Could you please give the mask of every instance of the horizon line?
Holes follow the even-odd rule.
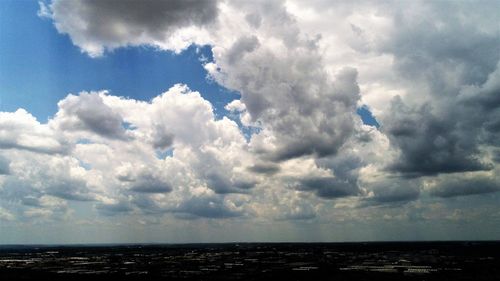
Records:
[[[170,246],[193,245],[218,245],[241,244],[365,244],[388,243],[492,243],[500,243],[500,239],[496,240],[487,239],[483,240],[479,239],[471,240],[454,240],[452,239],[448,240],[377,240],[355,241],[349,241],[325,242],[327,241],[310,242],[285,241],[277,242],[266,241],[260,242],[256,241],[224,242],[175,242],[171,243],[167,242],[146,242],[102,243],[98,242],[84,243],[24,243],[0,244],[0,248],[11,247],[51,247],[58,246],[69,247],[76,246],[74,247],[83,246],[99,246],[103,247],[108,246]]]

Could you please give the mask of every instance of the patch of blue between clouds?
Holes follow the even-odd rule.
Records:
[[[85,162],[81,160],[77,160],[79,161],[79,165],[86,170],[87,170],[87,171],[92,169],[92,166],[88,163]]]
[[[259,127],[248,126],[244,126],[238,121],[240,120],[235,120],[244,136],[247,141],[251,141],[250,140],[253,134],[255,134],[259,133],[262,129]]]
[[[168,157],[173,157],[174,148],[169,148],[165,150],[162,150],[158,149],[155,151],[157,159],[164,159]]]
[[[93,144],[93,142],[91,140],[84,138],[80,139],[75,143],[80,144]]]
[[[122,125],[124,129],[129,130],[135,130],[136,128],[132,123],[128,122],[122,122]]]
[[[363,123],[363,124],[379,128],[380,126],[376,119],[375,118],[372,113],[366,105],[363,105],[357,109],[357,113],[360,117]]]

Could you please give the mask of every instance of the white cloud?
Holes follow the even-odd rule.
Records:
[[[46,124],[41,124],[29,113],[23,109],[19,109],[14,112],[0,112],[0,148],[5,149],[19,149],[43,153],[67,153],[70,148],[64,140],[58,135]]]

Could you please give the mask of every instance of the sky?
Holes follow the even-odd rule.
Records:
[[[236,1],[126,0],[22,1],[0,0],[0,244],[260,242],[321,242],[439,240],[500,240],[500,21],[498,1]]]

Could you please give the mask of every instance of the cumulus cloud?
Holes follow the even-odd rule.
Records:
[[[70,156],[46,155],[34,155],[28,152],[18,151],[10,154],[11,159],[10,168],[10,172],[3,183],[1,192],[5,197],[15,201],[30,202],[24,200],[27,198],[38,198],[47,195],[67,200],[86,201],[93,200],[93,193],[87,184],[87,171],[79,165],[78,160]]]
[[[393,69],[406,87],[406,96],[393,99],[391,108],[382,119],[383,126],[393,142],[401,151],[401,157],[391,166],[395,170],[412,175],[422,175],[492,169],[492,165],[485,160],[480,148],[485,144],[486,135],[484,131],[488,131],[489,119],[496,107],[493,102],[489,110],[484,110],[479,100],[490,98],[488,92],[495,92],[499,53],[495,50],[498,45],[498,28],[490,23],[496,17],[485,9],[474,5],[453,3],[419,3],[411,6],[416,9],[396,9],[391,16],[398,27],[391,30],[390,37],[379,41],[376,48],[378,51],[391,54],[394,59]],[[460,98],[465,90],[470,88],[484,89],[476,91],[476,102],[469,101],[466,106]],[[447,6],[446,12],[440,9],[443,5]],[[482,14],[484,18],[478,19],[477,14]],[[460,17],[465,13],[468,17]]]
[[[237,62],[237,60],[240,60],[245,54],[246,53],[250,53],[256,49],[259,45],[259,41],[257,37],[255,36],[247,36],[249,37],[243,36],[245,37],[240,37],[231,47],[229,51],[228,50],[227,59],[229,64],[233,64]]]
[[[469,135],[478,129],[469,126],[469,120],[459,120],[448,117],[455,116],[450,111],[448,116],[437,116],[432,113],[432,105],[427,104],[415,109],[411,109],[404,105],[400,98],[394,98],[391,108],[392,115],[384,120],[383,128],[387,133],[391,141],[401,149],[401,158],[388,168],[413,176],[444,173],[485,170],[491,169],[491,164],[481,161],[478,145],[477,134]],[[464,131],[466,125],[470,130]]]
[[[143,44],[156,45],[164,45],[177,29],[191,27],[202,27],[212,23],[217,19],[218,9],[216,0],[181,0],[139,1],[129,0],[121,1],[105,0],[103,1],[54,1],[48,6],[42,4],[40,13],[53,19],[56,27],[60,33],[68,34],[74,43],[91,56],[101,56],[106,49],[111,50],[118,47]],[[171,45],[179,49],[187,47],[186,43],[182,42],[172,42]]]
[[[354,195],[358,192],[357,187],[354,183],[347,181],[340,180],[334,177],[316,177],[312,178],[307,178],[299,180],[298,190],[310,190],[315,191],[318,196],[326,198],[334,198],[347,196]]]
[[[129,162],[116,168],[116,177],[123,185],[128,187],[131,191],[142,193],[165,193],[170,192],[172,188],[170,183],[155,166],[149,167],[145,167],[144,165],[136,166]]]
[[[478,176],[466,177],[463,176],[459,177],[447,178],[440,180],[433,184],[430,190],[431,195],[443,198],[472,195],[495,192],[500,191],[500,183],[499,179],[482,175],[476,175]]]
[[[355,110],[359,95],[356,70],[351,68],[340,69],[334,77],[329,77],[325,71],[316,43],[318,38],[301,34],[295,22],[280,5],[272,5],[261,7],[256,5],[248,8],[262,13],[261,19],[262,25],[251,37],[241,37],[232,42],[223,39],[214,49],[215,62],[207,64],[205,67],[213,79],[224,86],[242,93],[240,102],[245,106],[238,106],[238,111],[248,119],[245,123],[252,123],[264,129],[262,134],[268,132],[270,136],[267,143],[256,148],[270,161],[282,161],[306,155],[316,155],[321,157],[335,154],[337,151],[355,130],[354,126]],[[274,13],[282,15],[280,20],[286,22],[285,26],[274,17]],[[234,7],[226,7],[233,13],[240,14]],[[247,22],[242,22],[242,28],[248,29]],[[257,135],[252,141],[258,142],[259,137]],[[269,10],[263,12],[264,8]]]
[[[52,154],[59,153],[63,154],[68,152],[70,146],[46,124],[40,124],[35,117],[23,109],[19,109],[14,112],[0,112],[0,149],[19,149],[41,153],[47,153]]]
[[[122,118],[108,106],[104,104],[102,96],[107,92],[95,93],[89,93],[82,92],[78,96],[70,95],[58,103],[59,110],[50,124],[61,131],[87,131],[104,137],[116,139],[122,139],[126,138]]]
[[[390,180],[382,181],[373,184],[370,188],[370,192],[361,205],[377,205],[399,203],[404,203],[418,199],[420,194],[420,183],[413,180],[404,179],[402,180],[388,179]]]
[[[496,126],[490,120],[495,120],[497,109],[492,93],[498,92],[495,86],[499,59],[498,44],[498,26],[492,23],[498,20],[493,10],[499,5],[492,2],[476,5],[469,3],[447,2],[418,2],[406,3],[388,2],[375,4],[365,2],[329,4],[323,1],[312,1],[307,4],[291,1],[286,4],[306,31],[322,33],[323,39],[320,43],[326,54],[326,60],[334,64],[352,63],[359,69],[363,103],[368,104],[382,124],[381,128],[390,138],[394,146],[400,150],[400,156],[389,165],[392,170],[410,176],[425,176],[436,174],[492,169],[491,163],[486,162],[480,147],[495,138],[487,133]],[[490,105],[486,111],[479,100],[488,100]],[[466,105],[461,98],[471,92]]]
[[[268,174],[273,174],[277,173],[280,169],[280,166],[271,162],[260,162],[262,163],[257,163],[248,168],[250,169],[249,170],[255,173]]]
[[[107,215],[134,213],[168,212],[193,216],[234,217],[243,213],[242,207],[235,207],[226,197],[233,193],[248,193],[258,182],[257,177],[248,170],[252,162],[247,143],[237,124],[226,118],[216,120],[210,103],[184,85],[175,85],[170,90],[148,102],[144,102],[110,95],[104,92],[83,92],[76,95],[69,95],[58,103],[58,113],[45,124],[40,124],[23,109],[13,113],[1,113],[5,121],[4,130],[13,129],[10,135],[4,134],[4,142],[2,158],[2,179],[0,191],[3,199],[9,202],[18,202],[26,208],[24,215],[31,217],[48,218],[59,215],[54,206],[40,204],[40,199],[50,196],[63,200],[82,201],[92,201],[97,212]],[[70,149],[65,154],[56,153],[60,138]],[[168,148],[173,150],[172,156],[159,157],[157,152]],[[40,135],[48,140],[40,143],[34,141]],[[45,147],[53,142],[55,147],[53,151]],[[25,142],[21,138],[33,138]],[[166,135],[169,141],[163,141]]]
[[[225,106],[231,117],[216,118],[211,103],[186,85],[178,84],[149,101],[141,101],[100,92],[85,92],[69,95],[58,103],[58,112],[44,125],[24,110],[0,113],[0,193],[4,201],[17,202],[25,207],[24,213],[0,208],[0,217],[11,218],[10,213],[36,217],[56,216],[66,212],[61,200],[89,200],[97,212],[107,215],[173,214],[177,218],[200,218],[302,220],[374,220],[381,217],[398,220],[429,216],[422,208],[440,209],[427,201],[476,194],[492,193],[498,190],[498,179],[491,175],[498,171],[499,107],[499,86],[498,17],[493,3],[433,2],[392,2],[268,1],[242,2],[186,1],[55,1],[39,10],[41,15],[51,18],[59,32],[68,34],[75,45],[94,58],[117,47],[146,45],[177,52],[192,44],[210,44],[214,61],[203,61],[209,79],[242,95]],[[365,126],[355,111],[361,107],[369,109],[380,124],[379,128]],[[402,210],[387,210],[367,211],[372,205],[396,206]]]
[[[114,201],[110,201],[100,202],[95,205],[95,208],[102,214],[108,216],[113,216],[119,214],[128,213],[132,211],[133,209],[129,203],[125,201],[121,201],[113,200]]]
[[[193,197],[181,203],[174,211],[186,215],[190,216],[194,218],[198,217],[211,218],[226,218],[242,216],[243,212],[230,203],[225,201],[219,197]]]

